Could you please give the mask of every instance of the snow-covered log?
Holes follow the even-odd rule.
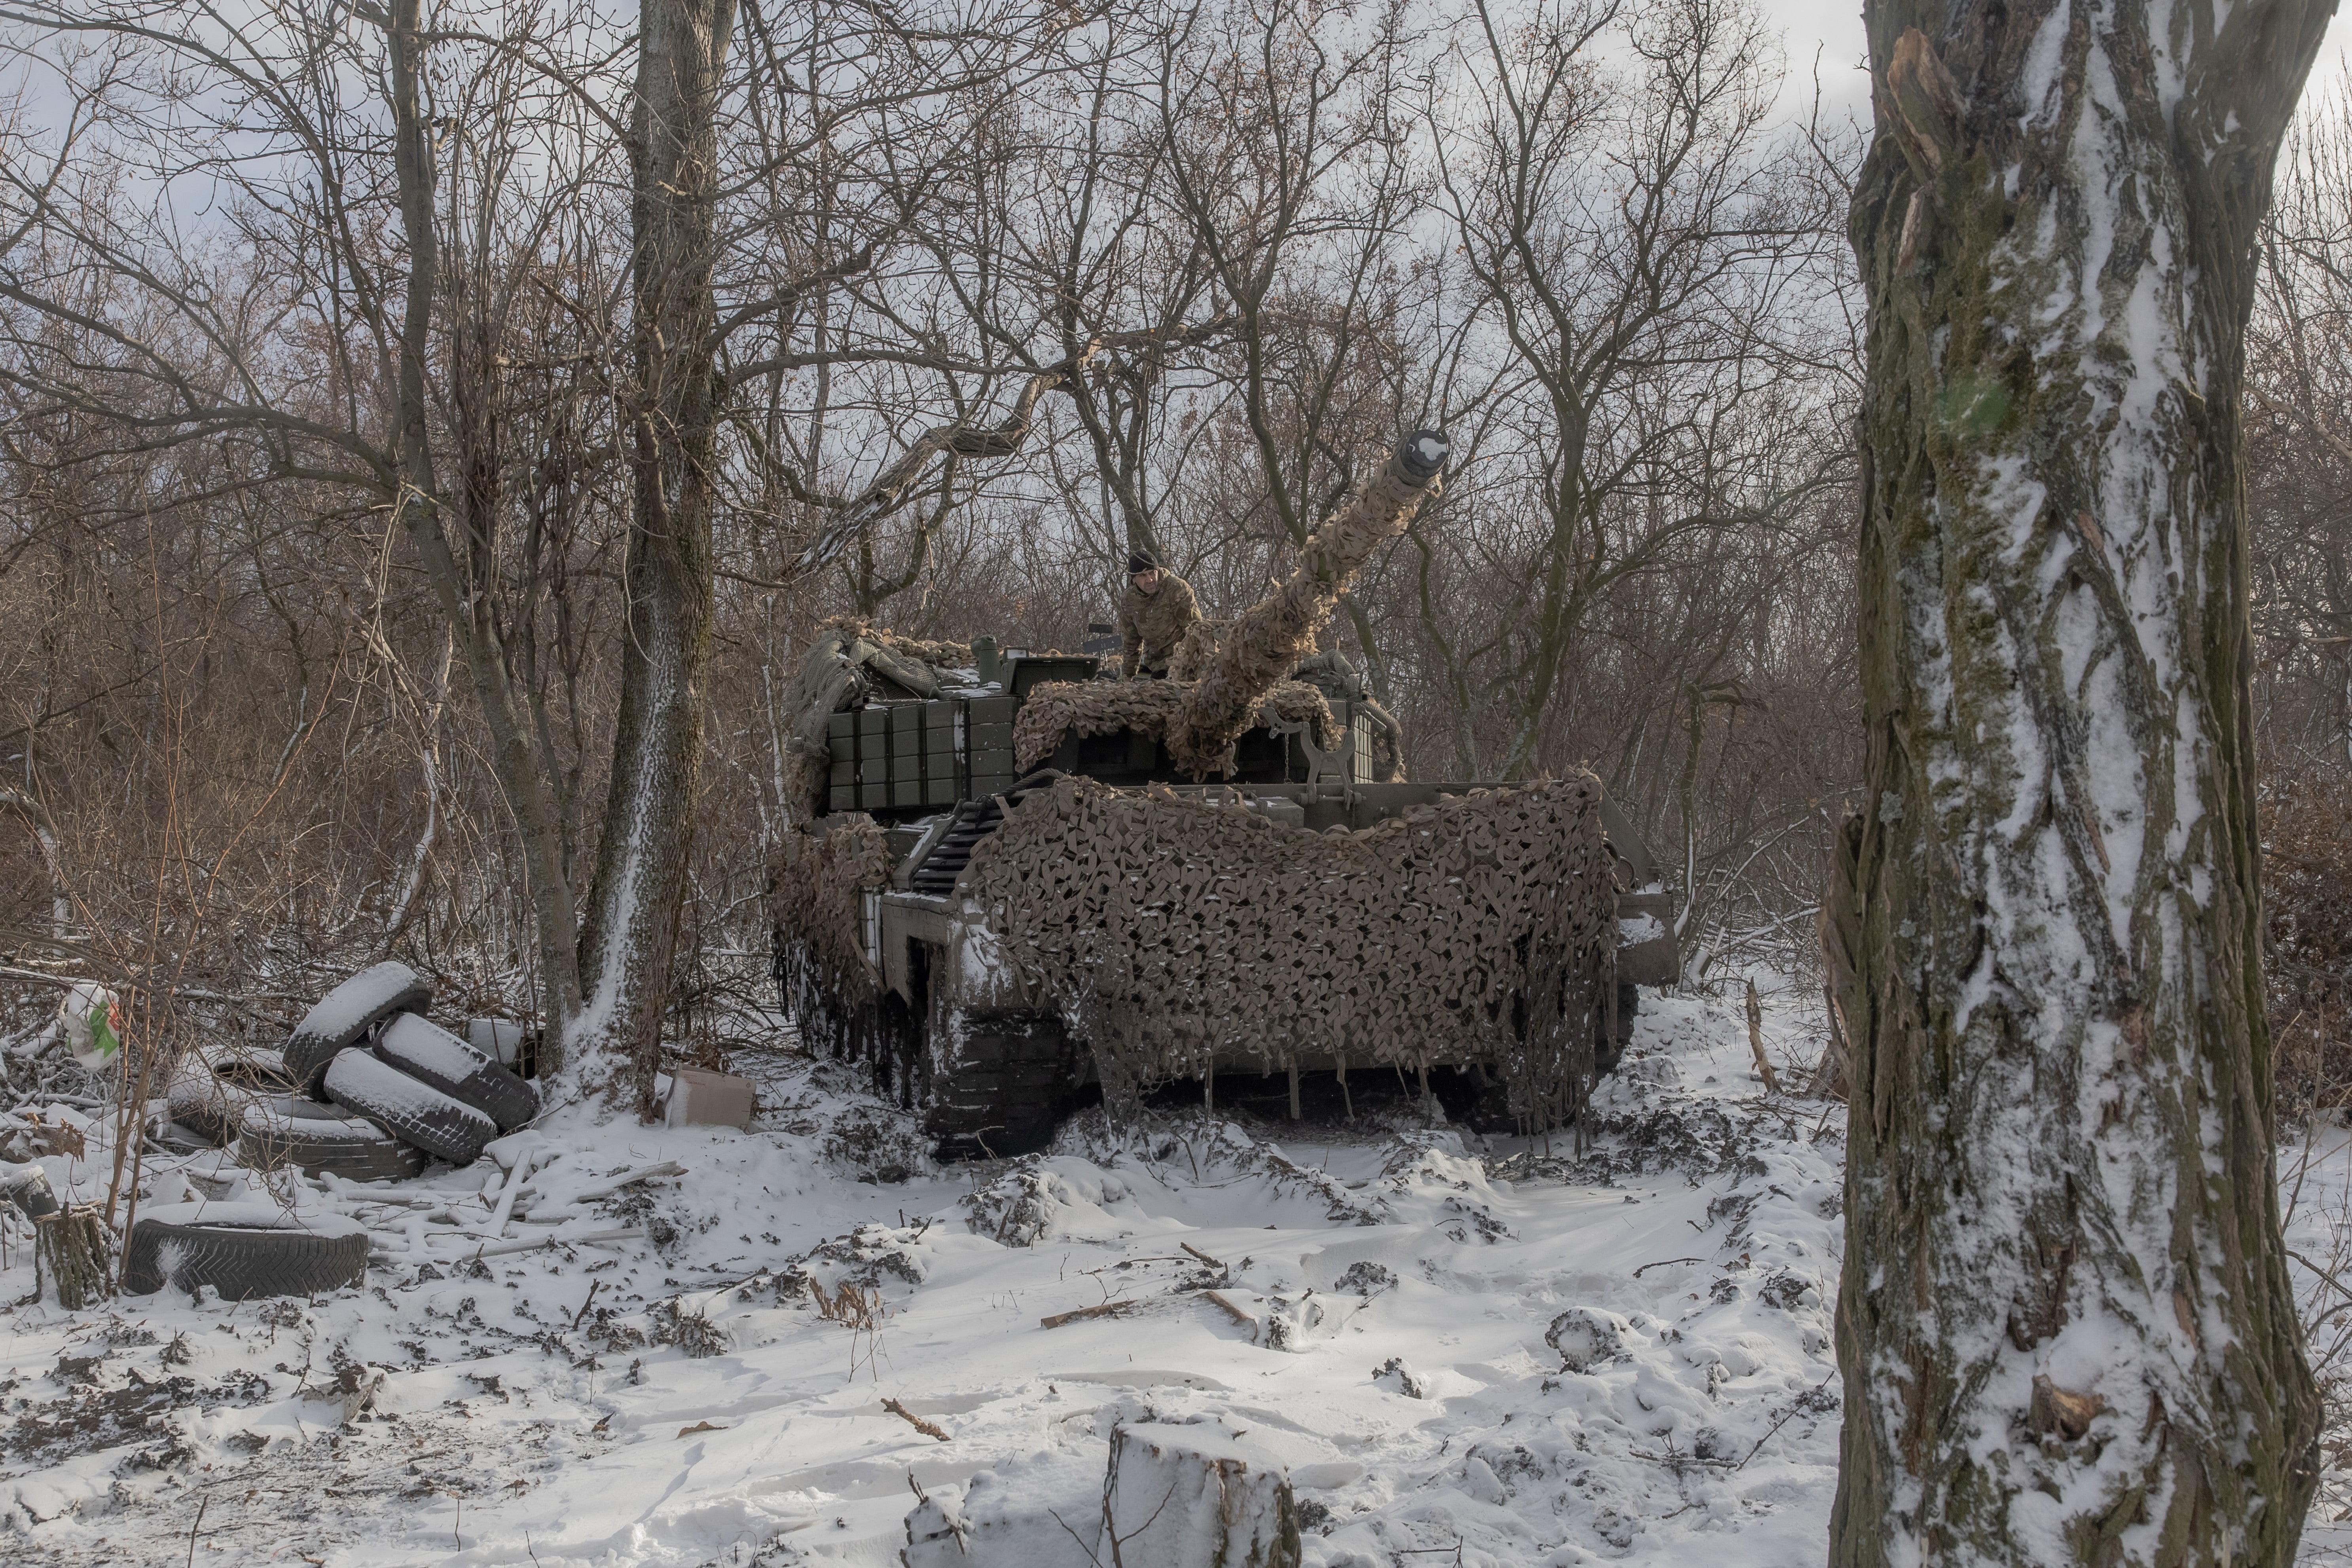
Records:
[[[1877,137],[1856,189],[1852,226],[1870,300],[1860,623],[1869,750],[1864,809],[1848,825],[1826,929],[1852,1047],[1848,1238],[1838,1327],[1847,1403],[1832,1563],[2287,1563],[2312,1490],[2317,1411],[2279,1237],[2261,961],[2240,405],[2252,247],[2278,146],[2332,7],[2311,0],[2148,5],[1874,0],[1868,10]]]
[[[1125,1425],[1113,1435],[1105,1499],[1106,1561],[1114,1553],[1121,1568],[1297,1568],[1301,1547],[1292,1490],[1284,1467],[1268,1453],[1213,1423]]]

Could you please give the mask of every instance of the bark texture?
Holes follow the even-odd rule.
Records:
[[[720,383],[715,362],[716,108],[734,15],[733,0],[646,0],[641,9],[635,205],[635,358],[639,379],[634,432],[635,475],[627,561],[628,628],[624,643],[621,700],[603,838],[580,951],[585,1000],[579,1030],[584,1053],[626,1056],[640,1113],[651,1116],[654,1078],[698,786],[709,647],[715,607],[711,530]]]
[[[1853,1049],[1846,1262],[1838,1323],[1847,1408],[1832,1563],[2288,1563],[2313,1483],[2317,1411],[2280,1241],[2259,923],[2239,396],[2254,239],[2276,151],[2329,13],[2314,0],[2243,0],[2231,6],[1893,2],[1868,7],[1878,135],[1855,197],[1852,228],[1870,300],[1861,603],[1870,788],[1842,847],[1827,931]]]

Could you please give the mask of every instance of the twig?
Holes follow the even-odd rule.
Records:
[[[1224,1271],[1227,1266],[1223,1262],[1190,1244],[1179,1242],[1181,1250],[1221,1272]]]
[[[1703,1263],[1705,1258],[1691,1257],[1655,1261],[1641,1266],[1633,1271],[1633,1277],[1637,1279],[1649,1268],[1688,1263]]]
[[[886,1397],[881,1402],[885,1410],[902,1418],[922,1434],[942,1442],[950,1440],[948,1433],[935,1424],[913,1413],[897,1399]]]
[[[1108,1302],[1041,1319],[1041,1327],[1052,1329],[1075,1321],[1115,1315],[1136,1305],[1136,1300],[1129,1299]]]
[[[209,1502],[209,1492],[200,1501],[196,1516],[191,1531],[188,1562],[189,1568],[193,1568],[193,1564],[198,1534],[203,1518]]]
[[[591,1289],[570,1325],[572,1331],[577,1331],[585,1317],[603,1281],[600,1279],[592,1281]]]

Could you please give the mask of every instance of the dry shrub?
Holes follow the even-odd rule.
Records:
[[[2338,777],[2307,777],[2273,784],[2263,805],[2267,982],[2279,1108],[2292,1118],[2352,1104],[2352,784]]]

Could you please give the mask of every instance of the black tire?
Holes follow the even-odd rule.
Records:
[[[395,1013],[424,1013],[432,996],[430,984],[404,964],[388,961],[363,971],[337,986],[310,1009],[288,1039],[282,1053],[286,1070],[301,1092],[318,1094],[328,1067],[340,1053],[363,1037],[376,1025]]]
[[[485,1112],[459,1101],[367,1053],[348,1050],[333,1059],[325,1077],[326,1092],[335,1103],[381,1127],[394,1136],[454,1165],[470,1164],[499,1132],[495,1122]]]
[[[237,1160],[249,1168],[267,1171],[291,1165],[313,1176],[328,1171],[352,1182],[405,1181],[423,1174],[429,1162],[425,1152],[389,1135],[369,1120],[349,1117],[339,1108],[294,1098],[250,1107],[240,1132]]]
[[[325,1237],[299,1230],[163,1223],[142,1216],[134,1221],[123,1257],[122,1287],[129,1294],[152,1294],[169,1284],[191,1291],[208,1284],[226,1300],[324,1294],[363,1282],[369,1244],[363,1232]]]
[[[467,1041],[413,1014],[393,1019],[374,1047],[377,1057],[404,1073],[488,1116],[502,1134],[530,1122],[539,1110],[538,1094],[529,1084]]]
[[[247,1106],[294,1091],[278,1051],[263,1049],[249,1052],[212,1050],[191,1054],[173,1079],[168,1096],[171,1118],[214,1147],[226,1146],[238,1139]]]
[[[952,1039],[934,1041],[925,1110],[925,1132],[939,1140],[935,1152],[938,1159],[1002,1158],[1043,1150],[1051,1141],[1078,1081],[1075,1054],[1061,1018],[1052,1014],[1005,1013],[963,1016]]]

